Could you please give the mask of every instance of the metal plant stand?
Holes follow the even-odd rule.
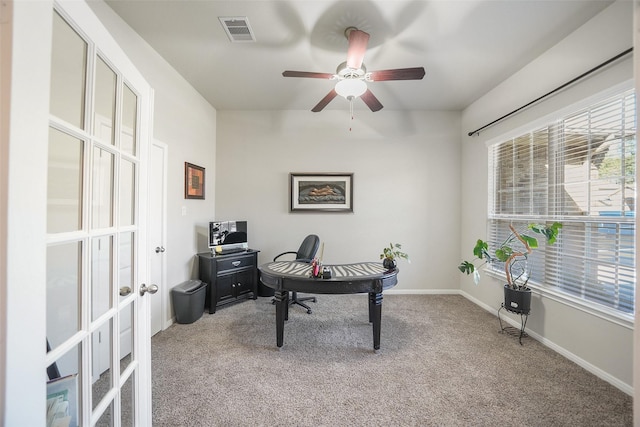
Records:
[[[506,307],[503,302],[498,311],[498,317],[501,329],[501,333],[506,333],[513,336],[518,336],[520,345],[522,345],[522,338],[528,336],[525,331],[526,324],[528,319],[529,311],[525,312],[517,310],[513,310]],[[517,328],[509,326],[503,326],[502,320],[500,316],[500,312],[502,309],[515,314],[519,314],[521,319],[521,326],[519,330]]]

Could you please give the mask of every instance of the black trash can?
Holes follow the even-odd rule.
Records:
[[[270,288],[263,284],[260,278],[258,278],[258,296],[263,297],[273,297],[275,294],[275,290],[272,288]],[[260,277],[260,272],[258,272],[258,274]]]
[[[177,323],[186,324],[193,323],[201,317],[204,311],[207,284],[199,280],[188,280],[176,286],[171,290],[173,305]]]

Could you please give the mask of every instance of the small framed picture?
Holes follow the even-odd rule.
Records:
[[[353,212],[353,173],[290,173],[290,212],[308,211],[317,212]]]
[[[185,199],[205,199],[205,168],[186,162],[185,163]]]

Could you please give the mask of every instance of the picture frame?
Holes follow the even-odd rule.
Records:
[[[205,168],[186,162],[185,163],[185,199],[205,199]]]
[[[353,173],[290,173],[290,212],[353,212]]]

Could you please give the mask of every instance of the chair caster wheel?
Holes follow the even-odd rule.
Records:
[[[307,310],[308,315],[309,314],[312,314],[312,310]]]

